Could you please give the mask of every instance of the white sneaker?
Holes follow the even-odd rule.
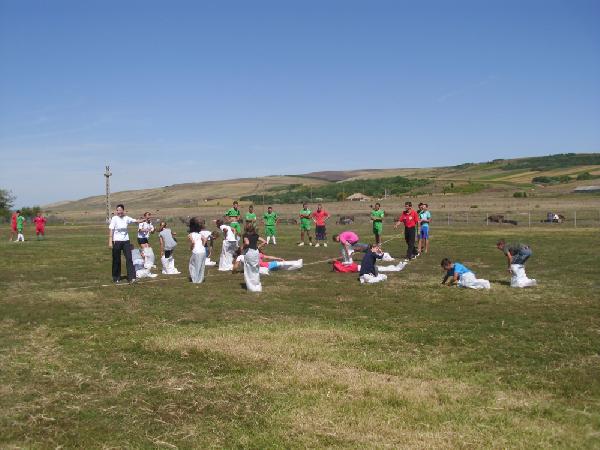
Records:
[[[301,242],[297,245],[299,246],[303,246],[306,244],[303,242]]]
[[[317,243],[316,242],[315,247],[320,247],[320,245],[321,244]]]
[[[313,243],[311,242],[310,241],[309,246],[313,246]]]
[[[323,242],[323,246],[326,247],[329,245],[325,242],[324,244]]]

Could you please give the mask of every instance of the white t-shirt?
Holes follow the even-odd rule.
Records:
[[[119,217],[118,215],[113,216],[109,225],[109,229],[113,230],[113,241],[128,241],[129,237],[127,228],[129,224],[137,222],[136,220],[128,216]]]
[[[146,238],[147,240],[150,236],[150,235],[154,230],[154,226],[150,223],[144,221],[144,222],[139,223],[137,237],[141,239],[142,238]]]
[[[210,239],[211,241],[212,232],[208,230],[201,230],[199,234],[206,239],[207,242],[207,244]]]
[[[204,246],[202,242],[202,237],[200,233],[199,233],[194,232],[189,234],[191,240],[194,244],[194,246],[192,250],[192,253],[197,254],[205,254],[205,250]]]
[[[230,226],[226,225],[221,225],[220,229],[223,234],[224,238],[224,240],[232,242],[236,242],[237,240],[236,236],[234,232]]]

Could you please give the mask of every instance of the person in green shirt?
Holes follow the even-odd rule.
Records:
[[[254,209],[253,205],[250,205],[248,209],[248,211],[245,216],[245,222],[247,223],[251,223],[254,225],[255,225],[257,218],[256,214],[254,213]]]
[[[299,214],[300,220],[300,241],[297,246],[305,246],[305,235],[307,236],[309,241],[309,245],[313,246],[311,233],[312,225],[312,211],[308,207],[306,203],[302,203],[302,209]]]
[[[373,209],[372,209],[370,217],[372,222],[373,229],[373,233],[375,237],[376,244],[381,244],[381,236],[383,228],[383,219],[385,215],[384,210],[381,209],[380,203],[376,203]]]
[[[226,211],[225,216],[228,218],[230,226],[237,231],[238,235],[241,235],[242,230],[239,221],[241,218],[241,214],[238,207],[238,202],[234,200],[232,208]]]
[[[266,213],[264,213],[263,217],[263,221],[265,225],[265,232],[267,244],[269,244],[272,237],[273,245],[276,245],[276,226],[278,222],[278,214],[274,212],[272,207],[269,206]]]
[[[23,236],[24,226],[26,220],[24,216],[20,214],[20,211],[17,211],[18,216],[17,217],[17,242],[24,242],[24,234]]]

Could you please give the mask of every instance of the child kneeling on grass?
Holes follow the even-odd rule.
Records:
[[[359,275],[359,280],[361,284],[368,283],[375,283],[385,281],[388,277],[384,274],[379,274],[376,264],[377,259],[383,259],[383,252],[378,244],[371,244],[366,251],[361,263]]]
[[[490,289],[490,281],[483,279],[477,279],[474,274],[470,269],[458,262],[451,262],[448,258],[444,258],[441,262],[441,267],[447,272],[441,284],[445,284],[449,277],[451,280],[450,285],[455,284],[461,287],[475,289]]]

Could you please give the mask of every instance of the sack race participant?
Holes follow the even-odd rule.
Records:
[[[181,274],[175,267],[173,252],[177,244],[176,238],[175,237],[176,233],[171,231],[166,222],[161,222],[159,228],[159,233],[160,249],[162,269],[162,274],[172,275],[173,274]]]
[[[352,264],[352,254],[356,251],[366,251],[369,245],[359,243],[359,236],[355,233],[351,231],[345,231],[341,233],[333,236],[333,241],[341,243],[342,264]]]
[[[341,273],[358,273],[360,269],[359,265],[353,262],[346,264],[339,260],[334,260],[332,264],[332,267],[333,271]]]
[[[136,271],[136,279],[147,278],[154,278],[158,276],[157,274],[152,274],[150,268],[145,267],[145,256],[144,254],[146,249],[142,252],[138,249],[132,247],[132,258],[134,267]]]
[[[214,241],[219,237],[219,233],[215,231],[211,232],[212,231],[205,229],[200,230],[200,235],[204,238],[206,243],[205,246],[206,257],[205,266],[215,266],[217,263],[211,260],[212,250],[214,245]]]
[[[532,255],[532,251],[529,245],[519,243],[513,244],[506,244],[505,240],[502,239],[497,242],[497,248],[502,251],[507,258],[508,265],[508,269],[511,274],[511,287],[521,288],[537,286],[537,281],[534,279],[529,279],[526,274],[525,269],[525,263]]]
[[[198,217],[194,217],[190,220],[189,227],[189,232],[188,239],[190,243],[191,256],[189,262],[189,272],[191,283],[202,283],[204,280],[205,270],[206,252],[205,248],[206,240],[200,233],[202,230],[203,223]]]
[[[234,255],[238,247],[238,242],[236,234],[232,227],[224,224],[222,220],[217,220],[216,224],[220,230],[223,237],[222,248],[219,260],[218,271],[231,271],[233,268]]]
[[[303,259],[288,261],[281,258],[267,255],[262,252],[262,250],[259,250],[259,259],[261,268],[266,268],[270,271],[279,270],[288,270],[288,271],[301,269],[303,266]]]
[[[444,258],[441,262],[442,269],[446,271],[446,273],[442,281],[443,286],[450,277],[450,285],[455,284],[461,287],[475,289],[490,289],[490,281],[483,279],[477,279],[474,274],[470,269],[458,262],[452,263],[448,258]]]
[[[151,212],[145,212],[143,216],[143,221],[140,222],[138,227],[137,241],[143,251],[147,247],[149,247],[149,242],[150,234],[154,233],[154,227],[151,222]]]
[[[383,253],[379,245],[375,244],[368,247],[362,260],[359,273],[359,280],[361,284],[367,283],[370,284],[385,281],[388,277],[383,274],[379,274],[376,263],[377,259],[382,259]]]
[[[132,255],[132,249],[127,228],[129,224],[136,223],[140,221],[125,215],[124,207],[123,203],[116,206],[116,213],[112,218],[109,225],[109,240],[108,244],[112,251],[112,272],[113,282],[119,283],[121,276],[121,252],[125,254],[127,273],[127,278],[130,283],[134,283],[136,279],[135,269],[133,264]]]
[[[35,224],[35,228],[36,236],[38,240],[43,240],[45,235],[45,226],[47,221],[45,217],[43,217],[42,213],[40,212],[39,211],[33,221]]]
[[[244,278],[247,290],[251,292],[262,292],[262,286],[260,280],[260,265],[259,246],[261,247],[266,244],[266,241],[257,234],[252,223],[248,223],[245,227],[245,233],[243,237],[244,265]]]

